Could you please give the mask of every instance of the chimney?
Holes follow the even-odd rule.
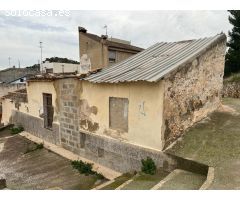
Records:
[[[101,37],[104,41],[105,40],[109,37],[106,35],[101,35]]]
[[[78,31],[83,33],[87,33],[87,29],[86,29],[83,27],[78,27]]]
[[[102,44],[106,44],[108,36],[106,35],[101,35],[101,42]]]

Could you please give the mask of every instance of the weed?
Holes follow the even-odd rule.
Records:
[[[39,143],[41,144],[37,144],[36,149],[43,149],[44,145],[43,143]]]
[[[14,127],[10,128],[11,134],[15,135],[16,134],[20,133],[20,132],[24,131],[24,128],[21,126],[17,127]]]
[[[94,171],[96,176],[97,176],[98,179],[103,180],[105,177],[100,173]]]
[[[75,161],[77,160],[73,161],[71,162],[73,163],[71,163],[73,167],[74,168],[78,170],[81,174],[83,174],[87,175],[92,174],[92,165],[94,164],[84,162],[80,160],[81,161]]]
[[[224,82],[240,82],[240,74],[232,74],[229,78],[225,79]]]
[[[153,160],[151,160],[153,159],[149,157],[148,156],[146,160],[143,159],[141,160],[142,164],[142,168],[141,168],[144,173],[152,175],[156,174],[156,166]]]
[[[28,145],[27,149],[24,154],[25,154],[35,151],[39,149],[43,149],[44,145],[43,143],[38,144],[36,143],[34,144],[36,145],[35,148],[31,148],[33,149],[29,148],[29,147]]]
[[[80,160],[75,160],[71,162],[71,164],[73,167],[73,168],[78,170],[79,172],[79,173],[87,175],[85,176],[91,175],[96,175],[98,179],[103,179],[105,178],[102,174],[92,170],[92,168],[93,164],[91,163],[84,162]]]

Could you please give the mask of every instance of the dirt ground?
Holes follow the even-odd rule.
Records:
[[[169,153],[177,155],[185,158],[189,158],[206,164],[215,168],[215,176],[213,184],[211,185],[209,189],[240,189],[240,120],[240,99],[223,98],[223,104],[228,107],[228,109],[224,108],[219,111],[212,114],[209,117],[188,130],[181,140],[178,141],[171,149],[167,150]]]
[[[0,131],[0,174],[5,175],[7,182],[7,188],[12,189],[80,189],[90,189],[101,183],[95,176],[91,175],[87,176],[81,174],[72,168],[70,161],[54,153],[43,148],[41,149],[36,149],[36,144],[19,135],[11,135],[9,129],[4,130]]]

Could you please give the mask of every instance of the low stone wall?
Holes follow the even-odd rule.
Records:
[[[54,144],[58,145],[60,144],[59,135],[59,125],[54,123],[53,124],[52,130],[44,128],[44,123],[43,119],[32,116],[15,110],[13,110],[12,113],[11,120],[10,118],[10,123],[22,125],[24,128],[24,130],[42,139]]]
[[[74,137],[70,137],[64,138],[64,135],[62,135],[61,142],[62,147],[71,151],[81,156],[86,158],[117,171],[123,172],[135,171],[133,170],[140,171],[142,166],[141,161],[142,159],[146,159],[148,156],[152,158],[158,167],[163,167],[167,170],[170,171],[176,167],[175,161],[168,156],[162,152],[142,147],[114,139],[103,136],[93,134],[89,133],[85,133],[79,132]]]
[[[222,92],[222,96],[225,97],[240,98],[240,82],[224,82],[224,84]]]

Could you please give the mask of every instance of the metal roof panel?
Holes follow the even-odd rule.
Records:
[[[83,79],[95,83],[116,83],[120,82],[141,81],[139,80],[145,81],[154,82],[159,80],[169,73],[173,70],[181,66],[192,59],[199,55],[205,50],[212,45],[218,42],[226,40],[226,35],[222,33],[215,36],[196,40],[192,40],[176,42],[170,42],[168,43],[164,42],[158,43],[139,53],[119,63],[117,63],[109,67],[103,69],[97,73],[93,74]]]

